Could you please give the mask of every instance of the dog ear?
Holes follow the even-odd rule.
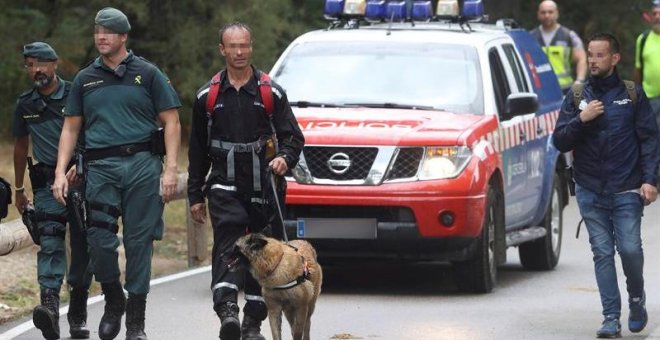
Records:
[[[255,234],[254,235],[250,237],[249,248],[254,251],[263,249],[267,244],[268,242],[266,239]]]

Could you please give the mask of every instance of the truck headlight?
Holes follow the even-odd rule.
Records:
[[[421,167],[419,175],[419,180],[430,180],[452,178],[458,176],[464,169],[468,163],[472,155],[470,148],[463,146],[454,146],[450,147],[426,147],[425,154]]]

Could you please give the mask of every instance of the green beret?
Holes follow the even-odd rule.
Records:
[[[24,46],[23,53],[24,57],[30,57],[44,60],[48,60],[53,61],[58,60],[58,57],[55,51],[49,44],[42,42],[34,42]]]
[[[97,14],[95,18],[95,24],[102,26],[116,33],[128,33],[131,29],[131,27],[127,17],[124,13],[117,9],[111,7],[107,7],[100,10]]]

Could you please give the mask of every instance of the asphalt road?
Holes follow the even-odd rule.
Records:
[[[498,287],[489,295],[474,295],[458,293],[453,283],[449,267],[444,265],[346,265],[339,267],[324,266],[325,283],[312,320],[312,339],[593,339],[601,321],[600,307],[586,231],[582,230],[580,238],[575,240],[575,228],[579,220],[576,205],[573,200],[565,212],[565,219],[562,252],[558,268],[548,272],[531,272],[523,270],[519,263],[516,248],[509,249],[507,263],[500,269]],[[146,331],[150,339],[218,339],[219,322],[212,309],[209,268],[201,268],[194,271],[154,281],[148,301]],[[623,337],[630,339],[660,339],[660,212],[660,204],[656,203],[646,209],[643,224],[643,235],[646,263],[645,270],[647,302],[650,318],[647,328],[641,333],[633,335],[626,329],[627,307],[622,311]],[[40,339],[40,331],[33,329],[30,318],[0,326],[0,339]],[[98,297],[90,299],[89,322],[93,339],[98,339],[97,330],[103,306]],[[68,326],[64,313],[60,322],[64,340],[68,338]],[[626,300],[623,274],[619,273],[619,284]],[[270,331],[266,321],[263,328],[265,336],[270,339]],[[289,329],[285,322],[284,339],[290,338]],[[123,328],[119,338],[124,339]]]

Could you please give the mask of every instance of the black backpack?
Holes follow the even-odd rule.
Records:
[[[650,32],[650,30],[645,30],[647,31],[643,32],[642,37],[640,43],[639,59],[640,61],[640,72],[641,80],[643,83],[644,72],[643,70],[644,66],[644,62],[643,53],[645,44]]]
[[[5,218],[8,213],[8,207],[12,202],[11,198],[12,194],[11,187],[9,183],[0,176],[0,219]]]

